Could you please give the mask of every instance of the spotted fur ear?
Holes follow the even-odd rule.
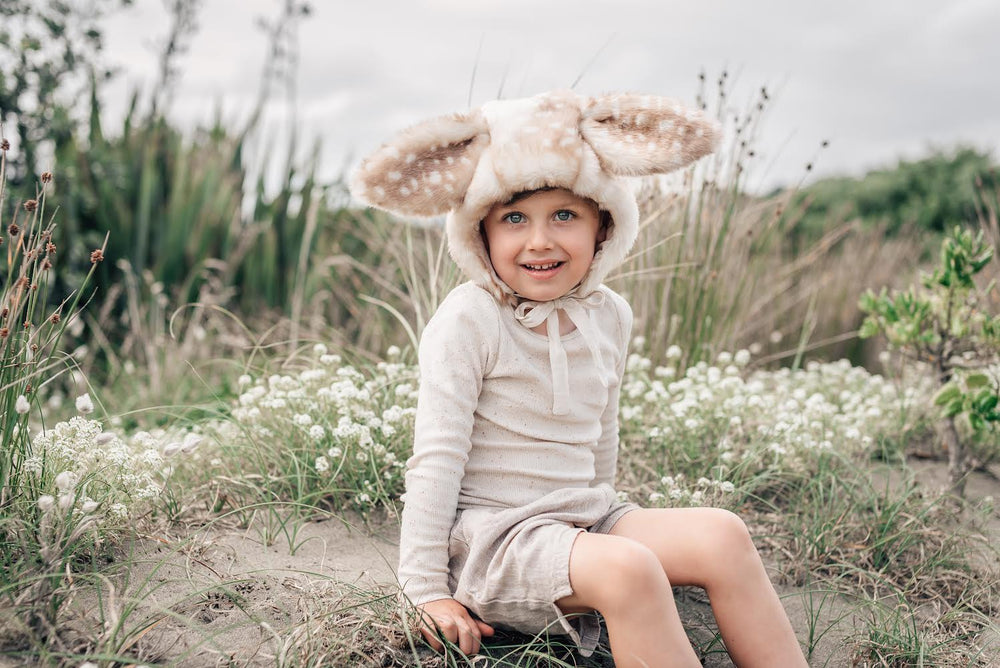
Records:
[[[595,97],[584,108],[581,123],[581,134],[594,150],[604,169],[611,173],[626,176],[637,176],[674,171],[714,151],[721,134],[717,123],[704,117],[700,112],[686,109],[676,102],[667,98],[629,94]]]
[[[350,186],[353,195],[375,207],[402,215],[428,217],[445,213],[461,204],[481,154],[489,142],[487,125],[480,112],[476,110],[465,114],[454,114],[425,121],[403,131],[365,160],[353,175]]]

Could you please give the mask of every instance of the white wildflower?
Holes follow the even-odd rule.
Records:
[[[680,347],[676,345],[672,345],[667,348],[666,355],[667,359],[674,360],[679,359],[683,353]]]
[[[128,515],[127,508],[124,504],[119,502],[111,505],[108,509],[107,513],[110,518],[121,521],[126,519]]]
[[[321,356],[327,354],[328,350],[327,346],[322,343],[318,343],[313,346],[313,351],[315,355]]]
[[[67,492],[72,490],[76,485],[76,477],[71,471],[63,471],[56,476],[55,481],[56,487],[62,492]]]
[[[201,435],[194,433],[189,433],[185,435],[181,448],[181,451],[186,454],[194,452],[204,439]]]
[[[340,447],[331,447],[327,452],[327,454],[330,458],[337,459],[341,457],[343,453]]]
[[[242,374],[237,381],[239,387],[244,387],[251,384],[253,380],[251,376],[247,374]]]
[[[318,473],[325,473],[329,471],[330,467],[329,461],[326,457],[322,456],[318,456],[315,460],[315,467]]]
[[[88,414],[94,411],[94,404],[88,392],[76,398],[75,403],[77,411],[83,414]]]
[[[325,428],[320,425],[312,425],[309,429],[309,436],[314,440],[320,440],[324,438],[326,434]]]

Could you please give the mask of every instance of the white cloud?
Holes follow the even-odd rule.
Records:
[[[619,2],[498,0],[468,2],[457,0],[389,1],[314,3],[314,15],[300,23],[297,89],[303,131],[321,138],[326,168],[339,171],[345,156],[363,154],[403,127],[424,118],[466,108],[471,84],[473,105],[502,95],[515,96],[569,85],[581,75],[578,91],[636,90],[693,100],[700,69],[714,80],[724,68],[730,73],[730,101],[742,109],[765,84],[775,97],[761,134],[761,164],[771,164],[761,186],[798,179],[823,138],[833,142],[819,159],[815,173],[854,172],[890,163],[932,141],[944,145],[961,140],[995,148],[1000,134],[1000,88],[986,79],[1000,55],[1000,43],[991,32],[1000,21],[1000,6],[992,0],[963,0],[943,4],[933,0],[847,0],[834,5],[778,0],[744,3],[716,0],[697,2],[623,0]],[[277,13],[276,2],[206,0],[175,97],[174,111],[184,124],[207,120],[219,99],[229,114],[245,114],[256,93],[267,44],[254,20]],[[151,83],[157,59],[147,44],[167,25],[157,0],[138,0],[137,6],[116,16],[106,29],[110,55],[126,69],[126,81]],[[122,109],[127,88],[119,81],[108,95],[108,105]]]

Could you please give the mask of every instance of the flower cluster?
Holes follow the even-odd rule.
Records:
[[[228,437],[247,442],[250,447],[270,450],[275,454],[273,476],[279,478],[293,472],[302,483],[300,472],[309,471],[306,482],[322,501],[338,507],[346,493],[349,504],[364,512],[401,493],[406,458],[410,450],[415,409],[417,372],[414,366],[399,361],[400,351],[394,347],[387,352],[387,360],[363,371],[345,362],[339,355],[329,354],[325,346],[318,344],[314,349],[314,364],[293,374],[277,374],[258,378],[245,374],[239,381],[242,391],[232,412],[235,423],[230,425]]]
[[[809,362],[804,369],[758,370],[744,373],[751,356],[746,350],[735,353],[721,353],[713,366],[702,362],[679,373],[673,365],[653,368],[651,362],[637,353],[630,357],[623,382],[621,416],[623,447],[645,451],[654,459],[654,469],[666,477],[658,494],[693,498],[697,490],[678,492],[676,474],[685,472],[694,477],[709,475],[720,481],[744,479],[764,471],[803,473],[812,470],[823,453],[851,456],[871,448],[879,437],[899,432],[931,394],[929,383],[915,383],[902,388],[844,360],[832,363]],[[680,350],[669,349],[667,359],[680,359]]]
[[[99,422],[78,416],[33,435],[30,454],[23,468],[36,481],[34,488],[42,492],[37,499],[37,505],[43,512],[58,511],[89,515],[98,514],[101,518],[99,524],[109,527],[119,526],[160,495],[163,459],[156,440],[145,432],[138,432],[126,441],[113,432],[104,431]]]
[[[713,480],[703,477],[697,479],[693,484],[689,483],[684,473],[679,473],[674,476],[664,476],[660,478],[658,491],[651,492],[647,498],[648,504],[653,507],[681,507],[702,506],[725,507],[734,496],[736,491],[735,484],[729,481]]]

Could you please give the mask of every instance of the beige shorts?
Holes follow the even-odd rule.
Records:
[[[565,617],[554,602],[573,593],[569,577],[569,559],[574,541],[580,532],[607,533],[624,514],[639,507],[634,504],[619,502],[614,491],[608,485],[594,488],[573,488],[551,493],[526,506],[507,509],[479,508],[460,510],[451,534],[449,550],[450,586],[454,597],[487,623],[529,634],[545,632],[570,635],[585,657],[592,652],[599,639],[600,627],[595,614]]]

